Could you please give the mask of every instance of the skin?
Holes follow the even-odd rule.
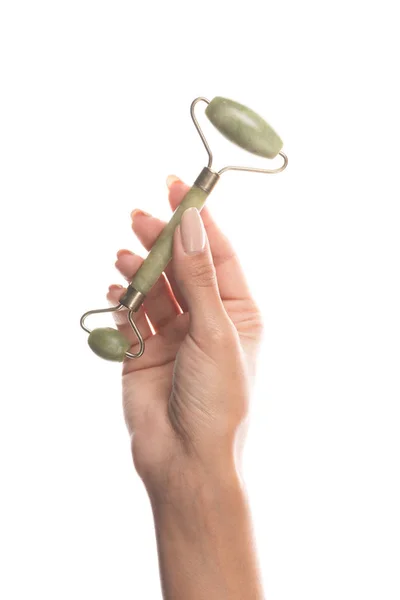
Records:
[[[180,227],[175,231],[173,259],[137,314],[136,321],[146,341],[146,352],[140,360],[125,360],[123,367],[123,402],[125,418],[131,439],[134,464],[147,490],[153,510],[164,599],[185,600],[264,599],[258,567],[249,510],[241,472],[241,455],[247,422],[252,380],[255,372],[255,362],[262,331],[260,312],[251,295],[235,252],[205,206],[201,213],[206,233],[204,251],[186,254],[183,247]],[[136,209],[132,214],[132,229],[146,250],[150,249],[165,223]],[[116,265],[118,270],[129,282],[142,262],[142,257],[120,249]],[[189,188],[176,178],[168,177],[169,199],[172,211],[181,201]],[[134,335],[126,321],[126,314],[116,313],[118,329],[136,343]],[[117,303],[124,290],[122,286],[111,285],[107,297],[111,304]]]

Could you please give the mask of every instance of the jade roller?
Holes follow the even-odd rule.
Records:
[[[143,355],[145,347],[143,338],[133,318],[134,313],[138,311],[145,298],[165,269],[172,256],[173,236],[176,227],[180,222],[183,213],[187,208],[196,207],[200,212],[207,198],[223,173],[230,170],[275,174],[283,171],[289,162],[282,150],[283,142],[273,129],[257,114],[250,109],[234,101],[217,96],[211,101],[199,96],[191,105],[191,116],[209,157],[208,164],[201,172],[161,233],[144,261],[132,280],[117,306],[109,308],[87,311],[81,318],[80,325],[89,335],[88,342],[91,349],[99,356],[108,360],[121,362],[126,358],[138,358]],[[220,133],[232,142],[251,153],[271,160],[279,154],[283,159],[283,164],[274,170],[236,166],[226,166],[217,172],[212,169],[213,155],[195,115],[195,107],[200,101],[207,104],[205,112],[207,117]],[[127,308],[127,318],[138,340],[138,351],[134,353],[130,352],[131,342],[117,330],[112,328],[99,328],[92,330],[88,329],[85,323],[88,316],[98,313],[113,313]]]

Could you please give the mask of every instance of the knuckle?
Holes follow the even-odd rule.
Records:
[[[204,287],[209,287],[215,285],[216,281],[216,276],[215,269],[213,264],[209,262],[204,263],[203,261],[193,261],[190,268],[190,272],[191,278],[197,286]]]
[[[263,334],[265,325],[264,324],[264,320],[263,316],[260,311],[256,306],[255,309],[252,313],[251,316],[251,326],[253,330],[257,335],[261,337]]]
[[[256,304],[252,301],[244,307],[242,313],[238,321],[238,329],[240,333],[245,334],[255,339],[261,339],[264,333],[264,319],[262,314],[260,310]]]
[[[205,325],[205,330],[209,339],[212,341],[213,346],[222,350],[234,347],[237,340],[237,332],[231,321],[228,319],[209,319]]]
[[[190,335],[196,345],[208,356],[214,360],[220,361],[221,357],[228,358],[237,347],[237,332],[227,325],[222,322],[220,318],[213,318],[212,314],[202,316],[200,324],[197,324],[190,333]]]

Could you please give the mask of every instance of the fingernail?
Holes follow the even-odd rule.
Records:
[[[117,252],[117,257],[119,258],[121,256],[125,255],[129,255],[131,256],[135,254],[129,250],[125,249],[122,249]]]
[[[143,210],[139,209],[134,209],[131,213],[131,218],[132,220],[138,216],[143,216],[149,217],[153,216],[149,213]]]
[[[166,183],[169,190],[174,182],[181,182],[180,178],[175,175],[169,175],[166,180]]]
[[[184,211],[181,220],[180,230],[182,243],[184,250],[186,254],[196,254],[204,250],[205,242],[205,234],[203,222],[197,208],[193,207]]]

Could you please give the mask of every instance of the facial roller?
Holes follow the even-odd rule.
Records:
[[[80,325],[89,335],[88,342],[91,349],[99,356],[108,360],[121,362],[126,358],[140,358],[144,354],[145,344],[141,334],[133,318],[133,314],[138,311],[145,298],[165,269],[172,256],[173,236],[176,227],[180,222],[183,213],[187,208],[196,207],[200,212],[207,198],[223,173],[230,170],[275,174],[284,170],[288,163],[287,156],[281,151],[283,142],[273,129],[257,114],[250,109],[234,101],[217,96],[211,101],[199,96],[191,105],[191,116],[209,157],[208,164],[201,172],[191,188],[175,211],[154,244],[151,250],[132,280],[117,306],[109,308],[88,311],[81,316]],[[271,159],[279,155],[284,159],[281,167],[270,170],[266,169],[236,166],[226,166],[217,172],[212,170],[213,156],[207,141],[195,115],[195,107],[200,102],[205,102],[207,106],[205,112],[209,120],[223,136],[242,148],[258,156]],[[85,324],[87,317],[94,314],[120,311],[127,308],[127,318],[138,340],[139,347],[136,353],[130,352],[131,343],[118,330],[111,328],[98,328],[91,331]]]

